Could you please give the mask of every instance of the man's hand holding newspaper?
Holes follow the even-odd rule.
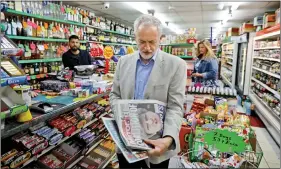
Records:
[[[168,136],[168,137],[161,138],[154,140],[144,140],[146,144],[152,145],[153,149],[149,150],[148,153],[149,156],[160,156],[166,152],[167,150],[168,152],[168,150],[171,145],[173,141],[173,138]]]
[[[172,137],[166,137],[162,138],[163,134],[164,127],[164,123],[166,111],[166,104],[159,101],[153,100],[118,100],[113,109],[115,119],[111,119],[110,121],[103,119],[104,122],[113,139],[129,163],[133,163],[149,157],[147,156],[160,156],[168,150],[173,141]],[[111,131],[114,125],[112,125],[110,129],[108,123],[116,123],[116,131],[119,135],[117,139],[117,134],[113,134]],[[130,155],[130,152],[138,152],[142,154],[141,158],[136,157],[134,153]],[[133,160],[129,160],[131,156],[135,156]]]

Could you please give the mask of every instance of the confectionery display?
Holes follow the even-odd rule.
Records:
[[[218,167],[229,168],[229,167],[240,168],[251,165],[258,166],[262,156],[262,151],[256,141],[256,136],[254,131],[250,126],[250,120],[248,116],[238,113],[236,109],[236,104],[233,104],[234,99],[225,99],[217,96],[213,97],[209,95],[204,98],[200,97],[194,96],[194,100],[190,109],[186,109],[185,116],[185,121],[180,132],[180,138],[182,152],[181,161],[185,168],[191,168],[200,166],[206,168],[214,168]],[[243,147],[239,154],[227,147],[233,146],[233,145],[238,147]],[[208,136],[213,130],[215,135],[211,137],[212,144],[211,145]],[[237,139],[237,138],[241,139],[241,142],[235,142],[231,139]],[[227,145],[224,153],[221,144]],[[219,132],[222,134],[217,134]],[[233,133],[232,135],[228,133]],[[183,135],[187,136],[182,137]]]

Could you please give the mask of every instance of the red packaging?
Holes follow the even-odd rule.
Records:
[[[65,136],[69,136],[74,132],[76,131],[76,127],[74,126],[72,126],[68,128],[64,133]]]
[[[188,138],[189,134],[193,133],[192,132],[192,128],[189,126],[182,125],[179,133],[180,147],[182,152],[187,152],[188,148],[189,150],[188,143]]]

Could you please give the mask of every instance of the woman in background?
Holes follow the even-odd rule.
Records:
[[[213,52],[210,42],[207,40],[203,40],[198,43],[197,52],[197,59],[194,66],[194,71],[192,75],[194,80],[195,87],[200,86],[206,86],[210,87],[214,86],[218,86],[217,80],[218,72],[218,61],[214,53]]]

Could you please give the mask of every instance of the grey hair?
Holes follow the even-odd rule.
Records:
[[[159,34],[159,38],[162,34],[162,25],[161,21],[157,18],[151,15],[145,14],[137,18],[134,22],[134,30],[135,36],[137,32],[139,27],[142,25],[156,26],[158,30]]]

